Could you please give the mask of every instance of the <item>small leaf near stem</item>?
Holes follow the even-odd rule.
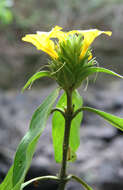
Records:
[[[107,113],[103,111],[89,107],[83,107],[75,111],[72,117],[72,120],[75,116],[76,118],[76,115],[82,111],[85,111],[83,110],[88,111],[95,113],[100,116],[105,120],[109,122],[110,124],[119,129],[122,131],[123,131],[123,118],[118,117],[112,114]]]
[[[50,72],[48,71],[41,71],[36,73],[30,78],[29,79],[26,83],[24,87],[22,88],[22,92],[24,92],[24,90],[32,85],[35,80],[36,82],[36,80],[41,78],[44,77],[50,77]]]

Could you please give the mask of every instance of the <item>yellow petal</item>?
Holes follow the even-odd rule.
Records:
[[[60,40],[60,41],[64,41],[66,37],[67,37],[66,32],[61,31],[62,27],[56,26],[51,30],[51,31],[49,35],[50,38],[56,38]]]
[[[44,34],[49,38],[56,38],[60,40],[60,41],[65,40],[66,36],[66,33],[60,30],[62,30],[62,27],[60,27],[56,25],[50,32],[47,32],[37,31],[37,34],[41,35]]]
[[[107,31],[102,31],[95,29],[91,30],[87,30],[83,31],[85,30],[81,31],[82,30],[78,31],[78,33],[82,33],[84,37],[84,41],[88,47],[89,47],[94,40],[95,38],[104,33],[105,34],[109,35],[110,37],[112,33],[113,32]]]
[[[66,39],[65,38],[66,34],[62,31],[61,32],[62,27],[56,26],[50,31],[48,32],[41,31],[37,31],[37,34],[33,34],[27,35],[21,39],[24,41],[32,43],[33,45],[37,47],[38,50],[41,50],[45,52],[51,56],[52,58],[56,58],[57,60],[58,56],[58,55],[56,51],[55,50],[55,45],[53,41],[49,39],[53,38],[57,38],[61,41]]]
[[[95,29],[91,30],[82,30],[84,31],[80,30],[76,32],[79,33],[81,33],[84,37],[83,45],[82,52],[80,56],[81,59],[85,54],[87,50],[92,43],[95,39],[97,37],[102,34],[105,34],[111,36],[112,32],[108,31],[102,31]]]
[[[27,35],[21,39],[24,41],[32,43],[33,45],[37,47],[38,50],[41,50],[45,52],[51,56],[53,58],[58,58],[58,56],[55,50],[55,46],[54,42],[47,37],[47,33],[43,32],[42,34],[31,34]]]
[[[97,37],[102,34],[105,34],[111,36],[112,32],[110,31],[101,31],[97,29],[92,29],[88,30],[73,30],[68,32],[67,35],[74,34],[82,34],[84,38],[82,50],[80,57],[81,58],[86,54],[87,50],[92,43],[95,39]],[[90,57],[92,57],[91,55]]]
[[[48,37],[50,38],[51,37],[54,35],[55,35],[55,33],[59,32],[62,28],[63,27],[55,26],[51,31],[47,32],[41,31],[37,31],[37,34],[41,35],[44,34]]]
[[[101,31],[96,29],[88,30],[75,30],[67,32],[63,32],[61,27],[57,26],[55,26],[52,30],[48,32],[42,32],[44,31],[39,32],[38,30],[37,34],[33,34],[27,35],[21,39],[24,41],[32,43],[33,45],[37,47],[37,49],[41,50],[45,52],[51,56],[51,57],[56,59],[58,58],[58,54],[57,54],[54,42],[53,43],[52,38],[56,38],[60,41],[65,41],[68,35],[78,33],[78,34],[82,34],[84,38],[83,42],[82,51],[80,55],[80,59],[81,58],[86,54],[87,50],[96,37],[102,34],[103,33],[109,35],[110,37],[112,33],[109,31]],[[92,55],[90,55],[89,58],[90,60],[92,57]]]

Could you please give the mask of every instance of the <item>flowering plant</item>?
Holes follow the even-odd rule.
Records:
[[[44,180],[51,179],[57,181],[59,185],[58,190],[64,190],[66,184],[69,180],[73,179],[80,183],[87,190],[92,190],[92,188],[81,179],[79,177],[72,175],[67,175],[67,162],[69,161],[74,162],[76,159],[76,152],[79,146],[80,142],[79,130],[83,115],[83,111],[89,111],[95,113],[103,118],[115,127],[123,131],[123,119],[113,115],[97,109],[83,106],[82,98],[77,90],[77,89],[83,82],[88,77],[93,74],[98,72],[102,72],[113,75],[118,77],[123,78],[122,76],[110,70],[101,67],[97,67],[96,63],[97,63],[91,52],[90,46],[96,37],[102,34],[105,34],[111,36],[112,33],[109,31],[101,31],[96,29],[88,30],[74,30],[67,32],[63,32],[61,27],[56,26],[49,32],[38,32],[35,34],[29,34],[22,38],[23,41],[29,42],[36,46],[38,50],[41,50],[47,53],[51,58],[49,62],[48,69],[43,71],[40,71],[35,74],[28,80],[23,89],[23,91],[31,85],[34,81],[43,77],[49,77],[55,80],[59,87],[52,92],[43,102],[37,109],[34,113],[31,120],[29,129],[27,133],[23,138],[18,146],[14,160],[13,166],[12,166],[3,182],[0,186],[0,190],[22,190],[26,186],[31,183],[38,180]],[[46,121],[50,114],[53,114],[52,121],[52,133],[54,150],[55,158],[56,162],[61,163],[61,168],[60,172],[58,176],[50,176],[38,177],[26,182],[24,182],[25,177],[28,170],[39,139],[46,125]],[[63,89],[63,93],[59,99],[55,108],[53,106],[58,97],[60,89]]]

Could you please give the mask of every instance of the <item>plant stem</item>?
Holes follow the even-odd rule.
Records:
[[[65,113],[65,130],[64,134],[63,149],[63,157],[61,167],[60,174],[59,179],[60,177],[60,182],[58,190],[63,190],[65,189],[66,181],[67,183],[66,179],[67,175],[66,175],[67,159],[68,150],[69,146],[69,142],[70,130],[72,118],[73,113],[72,98],[72,93],[73,92],[70,91],[66,92],[67,98],[67,107]]]
[[[75,180],[83,186],[85,190],[94,190],[86,183],[85,182],[85,181],[78,177],[73,175],[69,176],[72,177],[70,178]]]
[[[42,177],[37,177],[23,183],[21,187],[22,189],[28,185],[29,185],[34,182],[36,181],[40,181],[49,180],[59,181],[59,178],[55,176],[40,176]],[[71,176],[68,178],[69,179]]]

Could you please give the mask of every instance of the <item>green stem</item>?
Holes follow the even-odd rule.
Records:
[[[63,149],[63,157],[62,161],[60,174],[59,179],[60,177],[60,182],[58,190],[63,190],[65,189],[66,181],[67,183],[66,179],[67,175],[66,174],[67,160],[67,156],[69,145],[70,130],[72,118],[73,113],[72,98],[72,93],[73,92],[69,91],[67,93],[66,91],[67,99],[67,107],[65,113],[65,130],[64,134]]]
[[[85,190],[94,190],[86,183],[84,182],[86,181],[84,181],[80,178],[76,176],[72,175],[70,176],[72,180],[73,178],[75,180],[83,186]]]
[[[59,181],[59,178],[55,176],[40,176],[42,177],[37,177],[30,180],[22,184],[21,188],[23,189],[23,188],[32,183],[36,181],[41,181],[48,180],[52,180]]]
[[[59,108],[55,108],[51,110],[51,114],[56,111],[60,112],[63,116],[65,119],[65,114],[63,110]]]
[[[77,115],[79,113],[84,110],[84,107],[82,107],[80,108],[74,112],[73,116],[72,117],[73,120]]]

